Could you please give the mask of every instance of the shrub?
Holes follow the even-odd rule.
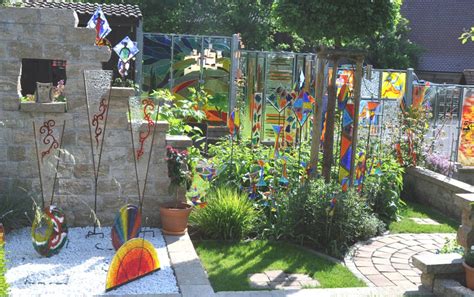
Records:
[[[318,249],[337,257],[343,256],[349,247],[354,243],[360,240],[364,240],[379,234],[384,231],[384,224],[372,213],[365,200],[360,198],[358,194],[352,190],[342,193],[340,185],[335,183],[327,184],[322,180],[315,180],[308,185],[301,188],[290,198],[290,203],[288,211],[289,216],[287,222],[293,226],[294,236],[299,237],[303,240],[308,241]]]
[[[372,209],[378,216],[382,220],[388,225],[391,222],[397,220],[401,208],[404,204],[400,198],[400,194],[403,186],[403,176],[404,168],[392,157],[389,156],[382,159],[380,170],[378,173],[369,174],[364,182],[363,189],[363,195],[367,200],[367,202]]]
[[[211,239],[234,240],[239,240],[248,236],[254,228],[258,218],[258,214],[252,203],[245,194],[240,194],[234,190],[226,188],[220,188],[210,192],[206,196],[207,206],[201,209],[195,209],[190,216],[190,223],[194,226],[207,238]]]

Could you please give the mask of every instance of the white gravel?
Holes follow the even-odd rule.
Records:
[[[33,248],[30,233],[31,228],[26,228],[15,231],[7,235],[5,248],[7,261],[7,268],[6,279],[10,286],[10,293],[14,296],[42,296],[46,295],[63,296],[118,295],[153,294],[162,294],[177,293],[178,289],[167,251],[166,244],[159,229],[153,229],[156,237],[152,237],[151,233],[147,233],[145,238],[153,244],[158,254],[161,269],[136,281],[129,283],[105,294],[105,286],[107,271],[115,251],[112,246],[110,234],[110,228],[102,228],[105,238],[96,237],[84,238],[88,231],[93,228],[87,228],[69,228],[68,238],[69,242],[68,247],[64,246],[58,254],[48,258],[41,257]],[[96,249],[96,244],[104,250]]]

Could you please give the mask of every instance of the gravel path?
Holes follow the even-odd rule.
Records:
[[[48,258],[43,258],[36,253],[32,245],[30,233],[31,228],[23,228],[7,235],[5,248],[7,261],[7,270],[6,277],[10,287],[10,292],[13,296],[17,295],[28,296],[50,295],[61,296],[76,296],[105,294],[105,284],[107,271],[114,252],[110,237],[110,228],[101,228],[105,235],[103,239],[97,236],[85,239],[85,235],[92,228],[70,228],[68,234],[69,244],[62,249],[59,254]],[[151,229],[155,231],[155,238],[147,233],[145,238],[153,244],[157,251],[161,269],[152,274],[107,293],[106,295],[161,294],[177,293],[178,289],[173,271],[171,267],[165,242],[159,229]]]

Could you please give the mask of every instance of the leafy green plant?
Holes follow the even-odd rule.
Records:
[[[206,237],[212,239],[237,240],[248,237],[254,228],[258,217],[258,213],[246,196],[228,188],[219,188],[208,193],[206,197],[207,206],[200,209],[196,209],[191,213],[190,220],[191,224],[197,228]]]
[[[326,184],[323,180],[319,179],[301,188],[290,197],[291,202],[287,222],[293,226],[294,236],[316,248],[326,252],[337,257],[343,256],[349,247],[354,243],[360,240],[364,240],[379,234],[384,231],[384,224],[374,215],[364,199],[360,198],[358,194],[352,190],[345,192],[341,192],[341,188],[339,184],[335,183]]]
[[[417,164],[423,164],[426,153],[428,150],[425,136],[427,133],[429,128],[428,121],[431,115],[427,106],[419,105],[421,106],[411,106],[398,114],[398,123],[400,131],[399,137],[394,144],[395,152],[393,152],[397,157],[400,164],[406,167],[413,166],[417,166]]]
[[[199,137],[203,132],[197,127],[193,127],[187,124],[187,121],[194,120],[192,121],[200,122],[205,119],[205,113],[196,107],[196,103],[192,99],[181,97],[177,97],[171,93],[168,89],[159,89],[153,91],[150,96],[158,98],[164,102],[160,107],[159,120],[166,120],[169,124],[169,134],[174,135],[191,134],[191,136]]]
[[[464,261],[468,266],[473,267],[474,267],[474,246],[469,247],[471,248],[465,250],[464,252],[464,256],[463,257]]]
[[[381,159],[380,173],[368,174],[363,185],[363,194],[372,210],[387,224],[398,219],[400,209],[404,204],[400,197],[401,191],[403,187],[403,177],[404,169],[391,155],[387,155]]]
[[[132,79],[127,79],[117,78],[113,81],[112,86],[117,87],[124,87],[133,88],[137,90],[138,90],[139,86],[136,84],[135,83]]]
[[[456,239],[446,239],[445,243],[442,248],[437,252],[441,254],[454,253],[458,253],[462,255],[464,254],[464,250],[463,247],[458,244]]]
[[[2,243],[0,243],[0,296],[8,296],[8,284],[6,281],[5,275],[6,271],[6,264],[5,259],[4,244]]]
[[[178,188],[183,185],[187,190],[190,187],[192,179],[192,169],[188,161],[188,154],[187,150],[180,151],[176,149],[171,146],[166,146],[167,153],[167,157],[166,157],[168,173],[168,177],[170,178],[170,191],[176,191],[176,208],[179,202],[178,199]]]

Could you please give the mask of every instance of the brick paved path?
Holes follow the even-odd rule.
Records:
[[[354,273],[365,279],[368,285],[379,287],[395,286],[408,287],[421,285],[420,276],[421,272],[413,266],[411,257],[418,254],[429,253],[434,253],[443,246],[447,238],[451,239],[455,238],[455,234],[391,234],[371,239],[366,242],[356,244],[345,260],[347,267]]]

